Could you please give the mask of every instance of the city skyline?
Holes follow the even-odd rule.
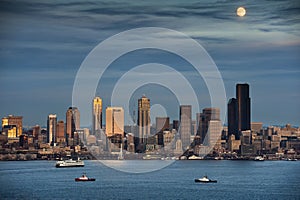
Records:
[[[258,2],[248,1],[222,2],[216,1],[190,2],[131,2],[119,1],[112,3],[95,2],[92,4],[71,2],[63,4],[47,2],[39,3],[27,1],[18,3],[2,1],[0,15],[2,19],[0,37],[2,41],[0,55],[1,64],[0,71],[0,88],[3,94],[0,100],[1,118],[10,114],[24,116],[24,126],[31,126],[38,124],[46,125],[44,117],[51,113],[56,113],[59,119],[63,119],[65,109],[72,104],[72,89],[76,73],[85,57],[98,43],[115,34],[129,29],[146,26],[153,26],[169,28],[182,32],[198,41],[209,53],[217,65],[224,80],[227,98],[234,96],[233,84],[246,82],[251,85],[250,95],[254,100],[252,110],[252,121],[260,121],[268,125],[282,125],[289,123],[299,126],[299,99],[299,58],[298,53],[300,49],[299,28],[297,24],[299,17],[297,4],[293,1],[284,2],[272,1],[264,1]],[[197,90],[197,94],[202,108],[210,107],[209,95],[203,81],[195,77],[193,72],[185,62],[165,52],[146,51],[139,54],[131,53],[115,61],[100,82],[95,95],[99,95],[104,100],[103,108],[110,106],[110,93],[114,84],[119,77],[133,66],[143,63],[156,62],[165,64],[182,71]],[[135,92],[137,97],[144,93],[151,99],[155,99],[164,106],[172,95],[159,96],[162,88],[158,88],[159,92],[149,90],[145,87]],[[236,17],[236,10],[242,3],[248,13],[243,17]],[[178,119],[178,113],[170,110],[170,119]],[[90,126],[83,121],[84,126]],[[179,106],[174,103],[173,108]]]

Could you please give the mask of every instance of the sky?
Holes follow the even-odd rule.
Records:
[[[72,91],[77,72],[86,57],[98,44],[121,32],[136,28],[151,27],[159,27],[178,31],[197,41],[208,53],[216,65],[223,79],[226,92],[226,100],[235,96],[235,83],[246,83],[250,84],[251,114],[252,121],[262,122],[266,125],[283,125],[289,123],[299,127],[300,119],[300,54],[300,3],[296,0],[286,1],[264,0],[258,1],[248,0],[162,1],[127,1],[123,0],[109,1],[17,1],[1,0],[0,8],[0,118],[4,117],[10,114],[23,116],[23,126],[46,125],[47,116],[52,113],[57,114],[59,120],[65,120],[65,113],[72,104]],[[204,108],[209,107],[211,102],[205,81],[197,75],[190,63],[174,54],[156,49],[146,49],[138,51],[129,52],[115,60],[107,69],[99,81],[96,94],[103,98],[103,109],[111,105],[112,90],[120,78],[134,67],[148,63],[159,63],[172,67],[183,75],[192,86],[199,101],[199,107],[200,111],[193,108],[193,117]],[[158,84],[139,85],[129,99],[120,99],[129,103],[131,115],[137,106],[137,99],[144,94],[150,98],[153,112],[156,116],[166,115],[172,119],[178,119],[180,101],[176,98],[176,94],[168,88]],[[246,7],[247,14],[243,17],[238,17],[235,10],[240,6]],[[89,118],[84,115],[81,120],[82,127],[91,125]],[[141,74],[135,73],[135,79],[144,79],[148,74]],[[148,73],[155,72],[154,67],[149,66]],[[124,82],[125,86],[129,86],[132,82]],[[165,79],[173,77],[168,74]],[[154,114],[150,119],[155,120]],[[191,97],[187,92],[186,96]]]

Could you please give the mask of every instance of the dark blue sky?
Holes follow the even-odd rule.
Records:
[[[110,36],[129,29],[152,26],[173,29],[181,32],[198,41],[207,51],[213,59],[218,67],[224,80],[226,90],[227,100],[235,95],[235,84],[239,82],[246,82],[250,84],[252,104],[252,121],[262,121],[265,125],[290,123],[299,127],[300,111],[300,54],[300,5],[299,1],[265,1],[230,1],[218,0],[196,1],[151,1],[147,2],[139,1],[62,1],[7,1],[0,2],[0,118],[11,114],[24,116],[24,125],[46,124],[47,114],[56,113],[59,119],[65,120],[65,112],[72,103],[72,89],[76,74],[83,60],[96,45]],[[198,80],[193,77],[193,71],[188,68],[186,63],[175,58],[176,56],[160,52],[150,52],[146,51],[125,56],[119,59],[110,67],[101,81],[97,93],[104,99],[104,108],[110,104],[109,97],[111,88],[121,75],[137,64],[152,62],[163,63],[183,72],[187,78],[197,90],[197,95],[200,100],[200,108],[209,107],[210,103],[205,85],[202,80]],[[134,102],[142,93],[147,93],[153,103],[163,104],[169,101],[168,97],[173,95],[156,86],[152,87],[151,91],[145,86],[135,92],[135,96],[129,101]],[[235,12],[238,6],[244,6],[247,10],[247,15],[243,17],[237,17]],[[173,119],[178,118],[178,108],[174,109],[178,102],[174,101],[174,108],[170,108],[167,113]],[[83,120],[83,126],[90,125]]]

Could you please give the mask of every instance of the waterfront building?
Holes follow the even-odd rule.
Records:
[[[262,131],[263,127],[263,123],[261,122],[251,122],[251,131],[255,133],[260,133]]]
[[[141,144],[145,144],[147,140],[147,139],[150,135],[150,124],[151,126],[150,119],[150,99],[148,99],[144,94],[138,101],[138,118],[139,136],[139,143]]]
[[[47,127],[47,143],[51,144],[49,145],[54,145],[55,142],[56,144],[56,136],[57,116],[54,114],[50,114],[49,116],[48,114]]]
[[[93,116],[92,133],[93,134],[99,133],[102,128],[102,99],[99,97],[95,97],[93,100],[93,106],[92,111]]]
[[[175,144],[175,148],[174,153],[176,155],[182,155],[183,151],[183,147],[182,142],[180,139],[177,139]]]
[[[234,136],[233,134],[229,136],[228,141],[228,150],[231,152],[238,152],[240,148],[241,142],[240,140],[236,140],[235,135]]]
[[[133,133],[129,133],[126,135],[127,139],[127,151],[131,153],[134,153],[135,151],[134,135]]]
[[[22,135],[22,130],[23,128],[22,123],[23,117],[21,116],[16,116],[10,115],[7,117],[2,118],[2,128],[5,128],[3,127],[8,125],[10,126],[14,126],[12,125],[16,126],[16,137],[20,137],[18,136]]]
[[[180,124],[179,131],[180,137],[182,144],[182,146],[184,150],[188,149],[191,143],[190,141],[191,135],[191,121],[192,123],[191,115],[192,109],[191,105],[181,105],[180,108],[180,114],[179,112],[180,120]]]
[[[6,136],[7,136],[8,139],[13,139],[18,138],[17,135],[17,126],[15,125],[4,125],[2,128],[2,134]]]

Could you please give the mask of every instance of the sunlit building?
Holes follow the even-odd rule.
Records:
[[[47,143],[51,144],[52,146],[55,142],[56,144],[56,136],[57,116],[54,114],[50,114],[49,116],[48,114],[47,127]]]
[[[65,142],[65,125],[64,121],[61,120],[57,122],[56,131],[56,142],[60,143]]]
[[[21,116],[16,116],[10,115],[7,117],[2,118],[2,128],[4,128],[4,126],[11,125],[15,125],[16,127],[16,137],[20,137],[18,136],[22,135],[22,128],[23,130],[22,123],[23,117]]]
[[[109,144],[111,144],[108,148],[112,150],[110,151],[118,151],[118,148],[120,148],[123,141],[124,129],[124,111],[122,107],[109,107],[107,108],[106,109],[106,135],[110,142]]]
[[[110,137],[114,135],[123,135],[124,133],[124,111],[122,107],[110,107],[106,108],[106,133],[107,137]]]
[[[95,97],[93,100],[93,104],[92,111],[93,117],[92,134],[96,134],[96,132],[100,131],[102,128],[102,99],[99,97]]]
[[[139,140],[140,144],[146,143],[147,139],[150,135],[150,98],[149,100],[146,96],[142,96],[142,98],[138,100],[138,118],[139,136]]]

